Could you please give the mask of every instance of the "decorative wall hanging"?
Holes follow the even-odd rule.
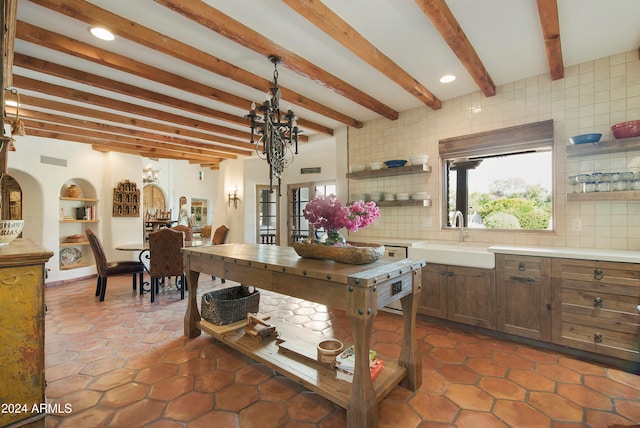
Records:
[[[114,188],[113,199],[113,211],[112,213],[113,217],[140,217],[140,192],[137,188],[136,183],[126,180],[121,182]]]

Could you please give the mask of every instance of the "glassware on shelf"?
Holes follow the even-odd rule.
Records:
[[[637,178],[630,182],[632,191],[633,190],[640,190],[640,178]]]
[[[593,181],[589,181],[584,183],[584,192],[590,193],[591,192],[595,192],[596,190],[596,183]]]
[[[624,191],[628,190],[628,187],[629,181],[623,180],[617,180],[612,182],[612,190],[615,191]]]
[[[600,181],[595,183],[595,191],[598,192],[607,192],[611,191],[611,182],[609,181]]]
[[[632,172],[623,172],[622,174],[621,172],[620,178],[621,180],[630,181],[634,179],[634,173]]]
[[[586,192],[586,183],[591,180],[590,179],[590,175],[588,174],[579,174],[576,176],[576,180],[578,184],[577,188],[577,192],[582,193]]]

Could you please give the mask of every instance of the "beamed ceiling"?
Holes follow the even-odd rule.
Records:
[[[30,136],[54,138],[90,145],[96,150],[124,152],[154,158],[180,159],[215,169],[225,160],[251,156],[256,147],[249,143],[248,121],[244,118],[252,101],[261,103],[273,77],[273,66],[266,58],[274,53],[284,59],[278,70],[284,108],[291,107],[299,117],[299,125],[305,132],[301,144],[321,144],[339,127],[362,127],[364,122],[378,118],[395,122],[402,111],[418,107],[439,110],[447,100],[476,92],[487,98],[496,95],[496,86],[545,73],[553,80],[563,79],[566,67],[640,48],[640,0],[281,0],[92,0],[18,0],[14,22],[9,14],[9,36],[15,32],[7,85],[20,93],[20,115]],[[94,38],[87,29],[92,25],[100,25],[114,32],[116,39],[108,42]],[[445,73],[458,76],[453,83],[443,84],[438,81]]]

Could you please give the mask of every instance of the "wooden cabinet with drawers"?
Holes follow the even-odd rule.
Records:
[[[557,344],[636,362],[640,361],[640,265],[633,263],[625,263],[555,258],[552,262],[553,309],[552,314],[552,341]]]
[[[496,254],[496,330],[524,337],[545,341],[551,341],[551,306],[550,267],[551,263],[549,258],[506,254]]]

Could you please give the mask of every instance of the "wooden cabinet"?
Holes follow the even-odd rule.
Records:
[[[349,173],[345,176],[349,179],[358,180],[400,176],[409,175],[422,174],[431,172],[431,167],[425,163],[421,165],[411,165],[393,168],[385,168],[377,170],[367,170]],[[429,199],[421,200],[423,199],[411,199],[407,200],[381,201],[375,203],[380,207],[421,207],[419,206],[426,207],[431,206],[431,200]]]
[[[495,328],[495,293],[494,270],[456,266],[428,264],[422,271],[422,288],[418,306],[418,311],[423,314],[446,319],[462,323],[491,329]]]
[[[552,315],[552,341],[558,344],[630,361],[639,362],[640,356],[640,265],[633,263],[621,263],[557,258],[552,261],[553,310]]]
[[[441,278],[447,275],[447,266],[435,264],[428,264],[422,268],[421,289],[418,305],[418,312],[422,314],[439,318],[447,319],[447,283],[446,278]]]
[[[545,341],[551,341],[551,300],[550,259],[545,257],[538,257],[504,254],[496,254],[496,329],[500,331],[524,337]]]
[[[54,254],[26,239],[17,239],[9,245],[0,247],[0,327],[3,337],[0,346],[0,357],[3,366],[0,372],[0,401],[7,405],[22,405],[19,409],[4,409],[0,414],[0,426],[21,426],[44,427],[45,412],[39,410],[40,403],[45,403],[44,348],[44,317],[45,313],[44,296],[44,264]]]

